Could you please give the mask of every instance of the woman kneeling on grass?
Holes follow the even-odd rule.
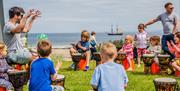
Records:
[[[87,71],[89,68],[90,52],[89,49],[90,51],[90,45],[89,41],[90,37],[89,32],[88,33],[85,29],[83,32],[82,30],[81,37],[81,41],[79,41],[76,45],[75,47],[74,45],[74,47],[70,49],[70,52],[71,56],[75,53],[83,53],[85,55],[87,63],[85,68],[84,71]]]

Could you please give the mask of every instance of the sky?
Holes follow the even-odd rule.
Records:
[[[75,33],[79,32],[84,29],[89,30],[87,31],[106,32],[110,32],[111,26],[111,24],[114,25],[114,30],[117,26],[125,32],[132,32],[137,31],[137,26],[139,23],[143,23],[153,18],[155,18],[160,14],[164,12],[164,4],[169,1],[173,3],[175,7],[175,11],[180,17],[180,0],[3,0],[4,2],[4,7],[5,21],[7,21],[9,17],[8,16],[8,10],[13,6],[18,6],[22,7],[27,11],[32,8],[40,10],[42,13],[41,17],[38,18],[34,23],[32,28],[30,32],[33,33]],[[162,30],[162,26],[160,22],[157,23],[152,25],[147,28],[147,30],[151,31],[155,31]]]

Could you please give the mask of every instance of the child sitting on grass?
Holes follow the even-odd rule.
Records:
[[[82,30],[81,37],[81,41],[78,42],[76,46],[70,49],[70,52],[71,56],[75,53],[83,53],[85,55],[87,63],[85,69],[83,70],[87,71],[89,68],[90,53],[90,45],[89,41],[90,37],[89,32],[88,33],[85,29],[83,32]]]
[[[144,24],[139,24],[138,27],[138,33],[135,34],[135,41],[138,55],[138,67],[140,67],[140,60],[142,55],[145,54],[146,54],[147,42],[147,33],[145,32],[145,28]]]
[[[51,43],[47,40],[42,40],[38,42],[37,49],[38,55],[41,57],[32,62],[30,70],[30,78],[29,91],[52,91],[51,82],[52,81],[56,80],[57,74],[59,69],[61,65],[61,64],[58,60],[58,62],[55,69],[54,70],[54,65],[52,61],[48,58],[52,51],[52,47]]]
[[[147,53],[152,54],[156,55],[155,56],[154,60],[157,64],[158,62],[159,64],[157,56],[160,52],[161,54],[161,48],[160,41],[160,37],[158,36],[153,36],[151,37],[150,38],[150,45],[147,49]]]
[[[179,64],[180,60],[179,62],[180,58],[180,32],[176,32],[178,33],[175,33],[174,39],[175,41],[175,45],[173,41],[167,42],[168,47],[169,51],[173,54],[175,54],[175,60],[172,64],[172,65],[176,70],[180,71],[180,62]]]
[[[92,77],[91,84],[94,90],[103,91],[124,91],[126,86],[127,86],[128,78],[126,74],[125,70],[123,66],[118,64],[114,62],[114,60],[117,56],[117,50],[115,46],[111,43],[106,43],[102,45],[101,50],[101,56],[103,64],[98,65],[95,69],[94,72],[93,76]]]
[[[125,38],[125,43],[123,45],[121,50],[118,51],[121,52],[125,52],[126,53],[126,57],[130,66],[130,67],[126,70],[131,71],[133,70],[132,66],[133,54],[133,37],[129,35],[128,34]]]
[[[9,78],[7,72],[11,69],[13,68],[11,67],[7,64],[7,63],[5,58],[7,54],[6,50],[7,51],[6,45],[5,47],[5,44],[1,43],[0,44],[0,85],[1,87],[5,87],[6,89],[6,91],[12,90],[13,87],[12,86],[11,82],[9,82]]]

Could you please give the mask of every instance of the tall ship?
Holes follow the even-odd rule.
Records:
[[[119,29],[117,24],[116,28],[116,32],[114,32],[113,25],[111,25],[111,32],[106,34],[111,35],[123,35],[122,29]]]

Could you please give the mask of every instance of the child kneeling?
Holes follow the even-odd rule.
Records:
[[[37,49],[38,54],[40,57],[34,61],[32,62],[30,70],[30,78],[29,91],[52,91],[51,82],[52,81],[56,80],[57,74],[61,64],[60,64],[59,60],[56,66],[56,69],[54,69],[54,66],[52,61],[48,58],[52,51],[52,47],[51,43],[47,40],[42,40],[38,42]],[[59,90],[62,91],[63,91],[63,89]]]
[[[102,45],[101,52],[101,56],[103,64],[98,65],[95,69],[94,72],[93,76],[92,77],[91,84],[94,90],[103,91],[124,91],[126,86],[127,86],[128,78],[126,74],[125,70],[123,66],[118,64],[114,62],[114,60],[117,56],[117,50],[115,46],[111,43],[106,43]]]

